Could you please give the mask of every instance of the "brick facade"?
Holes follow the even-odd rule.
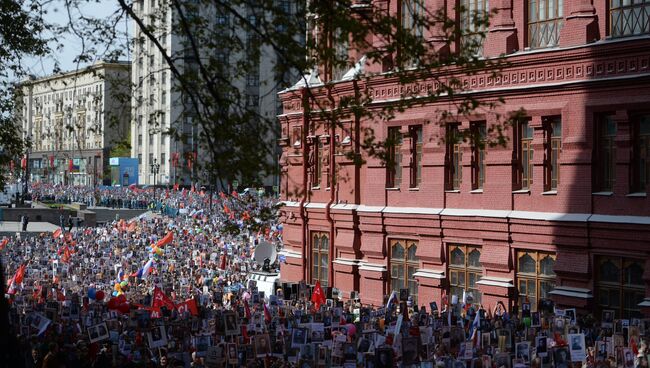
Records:
[[[564,24],[557,47],[528,51],[524,1],[489,1],[501,10],[490,27],[484,46],[485,56],[507,55],[508,66],[494,79],[488,72],[462,76],[460,80],[484,101],[506,100],[498,109],[460,122],[460,129],[470,129],[470,122],[485,121],[487,126],[498,124],[496,115],[525,109],[532,131],[532,184],[525,190],[513,190],[513,129],[506,130],[509,140],[506,146],[488,147],[485,156],[485,180],[482,190],[472,190],[472,146],[462,142],[462,180],[458,190],[445,190],[446,145],[440,141],[445,128],[437,121],[437,110],[448,108],[449,100],[410,108],[382,127],[368,121],[343,122],[343,127],[322,127],[310,132],[312,116],[303,114],[305,95],[299,88],[281,93],[285,113],[278,118],[282,127],[281,192],[286,204],[282,211],[286,260],[281,269],[282,279],[291,282],[311,279],[309,234],[316,230],[330,233],[329,284],[347,294],[356,289],[364,303],[379,305],[391,291],[390,239],[406,239],[417,242],[417,294],[421,305],[440,300],[443,290],[450,291],[449,247],[457,244],[478,246],[481,250],[481,278],[478,285],[483,305],[494,306],[499,300],[510,306],[517,305],[519,273],[518,258],[525,251],[554,255],[554,291],[547,295],[561,305],[593,310],[599,301],[598,266],[607,259],[634,259],[643,265],[644,296],[650,301],[650,202],[645,191],[630,193],[630,172],[633,158],[631,125],[638,113],[650,111],[650,36],[611,38],[608,33],[608,9],[596,2],[575,0],[564,1]],[[356,146],[362,128],[372,124],[378,141],[386,138],[388,127],[399,126],[405,137],[402,146],[402,179],[400,188],[386,188],[386,167],[377,158],[369,157]],[[612,192],[594,194],[593,182],[596,120],[606,114],[616,122],[614,184]],[[545,122],[548,117],[561,117],[562,126],[559,164],[560,180],[556,191],[545,190]],[[370,90],[376,104],[399,97],[402,88],[424,91],[435,81],[424,80],[402,87],[397,81],[382,77],[357,87]],[[409,188],[410,159],[408,126],[423,126],[422,180],[418,188]],[[310,183],[310,153],[320,142],[323,147],[322,183]],[[335,97],[353,92],[353,81],[334,83],[330,91]],[[365,165],[358,167],[342,153],[352,150],[365,158]],[[347,131],[352,131],[352,144],[343,144]],[[334,168],[338,181],[331,179]]]

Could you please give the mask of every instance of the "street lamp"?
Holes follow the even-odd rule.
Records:
[[[157,163],[157,159],[154,158],[152,163],[150,163],[150,173],[153,174],[154,178],[154,202],[156,199],[156,179],[160,169],[160,164]]]

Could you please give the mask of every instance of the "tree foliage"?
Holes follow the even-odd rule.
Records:
[[[405,0],[397,13],[389,11],[385,1],[344,0],[313,1],[257,0],[158,0],[151,9],[143,9],[141,0],[117,0],[118,10],[104,19],[70,19],[70,24],[57,30],[71,33],[83,40],[83,50],[76,60],[116,59],[143,49],[144,44],[153,45],[157,53],[162,54],[166,65],[147,71],[152,74],[168,71],[175,81],[173,88],[180,97],[176,102],[184,108],[180,120],[190,119],[198,131],[193,141],[208,155],[201,158],[197,172],[208,172],[210,177],[226,180],[237,179],[248,185],[258,184],[261,178],[277,169],[268,157],[277,154],[274,140],[280,133],[276,116],[264,116],[246,93],[247,77],[261,73],[259,68],[271,68],[275,77],[259,88],[266,94],[275,94],[302,79],[302,85],[312,85],[306,91],[310,113],[319,124],[336,127],[343,120],[388,121],[409,107],[448,100],[448,107],[435,113],[434,123],[443,123],[483,110],[493,110],[501,100],[483,101],[476,99],[460,81],[459,73],[470,74],[487,70],[496,75],[502,66],[500,59],[485,59],[478,56],[490,16],[489,12],[470,13],[465,9],[458,9],[465,19],[460,26],[441,9],[424,9],[422,0]],[[407,90],[389,104],[375,103],[369,85],[387,79],[403,86],[424,79],[435,81],[435,87],[426,91]],[[376,156],[388,163],[387,148],[394,144],[390,138],[379,141],[371,125],[365,126],[357,142],[365,157]],[[162,131],[176,141],[187,141],[189,137],[181,120],[164,127],[155,121],[148,122],[150,131]],[[133,18],[135,26],[129,50],[122,50],[113,46],[128,36],[118,25],[125,17]],[[503,126],[496,126],[490,132],[487,144],[504,144]],[[350,85],[349,94],[333,99],[328,91],[344,84]],[[65,9],[76,8],[90,0],[65,0]],[[169,50],[168,37],[182,46]],[[136,83],[131,86],[131,93],[136,93],[142,86]],[[363,161],[359,152],[352,152],[360,165]],[[467,140],[477,139],[468,134],[460,138]]]

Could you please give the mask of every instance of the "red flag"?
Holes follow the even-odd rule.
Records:
[[[53,237],[54,239],[58,239],[62,234],[62,232],[61,228],[56,229],[53,233]]]
[[[127,227],[127,232],[134,232],[136,229],[137,223],[134,221],[135,222],[131,222]]]
[[[249,320],[250,320],[251,316],[250,308],[248,304],[247,300],[244,300],[245,313],[245,317]]]
[[[248,211],[244,211],[243,216],[242,214],[242,219],[243,221],[247,221],[251,218]]]
[[[325,296],[322,288],[319,281],[317,279],[312,295],[312,302],[314,303],[316,311],[320,310],[320,306],[326,302]]]
[[[9,241],[9,239],[8,238],[4,238],[0,244],[0,251],[4,249],[8,243]]]
[[[174,310],[175,306],[172,300],[166,295],[164,293],[160,288],[156,287],[154,290],[153,297],[153,303],[152,307],[155,308],[159,308],[163,306],[167,307],[170,310]]]
[[[269,310],[266,304],[264,304],[264,314],[265,320],[266,322],[270,322],[272,318]]]
[[[71,173],[73,170],[73,160],[71,159],[70,158],[68,168]]]
[[[227,256],[223,255],[221,257],[221,263],[220,268],[223,270],[227,269],[226,268],[226,257]]]
[[[179,185],[177,182],[176,184],[174,184],[173,188],[176,192],[177,191],[179,190]]]
[[[226,194],[222,192],[219,192],[219,194],[220,198],[225,199],[226,199]]]
[[[226,205],[224,205],[223,208],[224,213],[229,214],[231,212],[228,206]]]
[[[24,276],[26,264],[22,264],[16,271],[13,277],[7,281],[7,286],[8,289],[6,293],[12,295],[16,293],[16,286],[22,283]]]
[[[172,242],[174,237],[173,236],[173,232],[171,231],[169,231],[163,238],[156,243],[156,247],[163,247],[163,246]]]
[[[179,314],[183,314],[185,311],[189,311],[191,315],[196,316],[198,316],[198,310],[196,305],[196,301],[193,299],[189,299],[185,301],[180,303],[179,302],[176,306],[177,311],[178,310]]]
[[[234,190],[231,195],[235,198],[238,198],[238,195],[237,191]]]

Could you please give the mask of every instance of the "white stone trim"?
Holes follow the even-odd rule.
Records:
[[[387,269],[385,265],[379,264],[368,263],[361,261],[363,262],[360,262],[359,270],[375,272],[382,272],[387,271]]]
[[[548,293],[552,295],[571,297],[573,298],[584,299],[589,299],[593,298],[591,290],[583,288],[579,288],[564,286],[558,286],[553,290]]]
[[[386,207],[382,206],[373,206],[359,205],[357,209],[358,212],[369,212],[380,213]]]
[[[444,279],[446,278],[445,271],[443,270],[418,269],[413,275],[416,277],[421,277],[433,279]]]
[[[625,224],[629,224],[650,225],[650,217],[638,216],[626,216],[604,215],[598,215],[594,214],[589,218],[589,222],[617,223]]]
[[[307,203],[303,206],[306,208],[315,208],[322,209],[326,208],[327,204],[325,203],[313,202],[309,202],[311,203]]]
[[[482,276],[480,280],[475,283],[482,285],[501,287],[506,288],[514,287],[513,280],[508,278],[504,278],[488,276]]]
[[[511,211],[499,210],[470,209],[469,209],[444,208],[440,214],[446,216],[471,217],[484,217],[503,218],[507,218]]]
[[[333,261],[334,264],[346,265],[351,266],[359,266],[359,263],[363,262],[362,260],[352,259],[338,258]]]
[[[637,305],[640,307],[650,307],[650,297],[646,297],[642,302]]]
[[[441,213],[442,209],[436,208],[414,207],[389,207],[384,207],[384,209],[380,212],[385,213],[408,214],[416,214],[433,215],[437,215]]]
[[[286,249],[284,249],[277,254],[282,255],[283,255],[288,258],[297,258],[302,259],[303,257],[304,256],[300,253],[292,250]]]
[[[294,201],[281,201],[280,203],[284,205],[284,206],[291,207],[298,207],[300,204],[300,202]]]
[[[544,212],[522,211],[511,211],[508,216],[509,218],[529,220],[554,221],[582,222],[588,221],[590,214],[570,213],[560,213]]]
[[[331,206],[331,209],[344,210],[357,210],[359,206],[360,205],[352,204],[343,204],[339,203],[341,204],[335,204]]]
[[[408,207],[384,206],[375,206],[344,204],[335,204],[330,207],[333,209],[354,211],[367,213],[412,214],[441,215],[455,217],[480,217],[506,219],[506,218],[526,220],[551,221],[562,222],[592,222],[625,224],[646,225],[650,225],[650,216],[627,216],[578,213],[545,212],[527,211],[490,210],[478,209],[446,208]],[[323,209],[327,207],[327,203],[311,202],[304,205],[307,208],[318,208]],[[286,201],[282,201],[286,206],[293,207],[298,207],[300,202]]]

